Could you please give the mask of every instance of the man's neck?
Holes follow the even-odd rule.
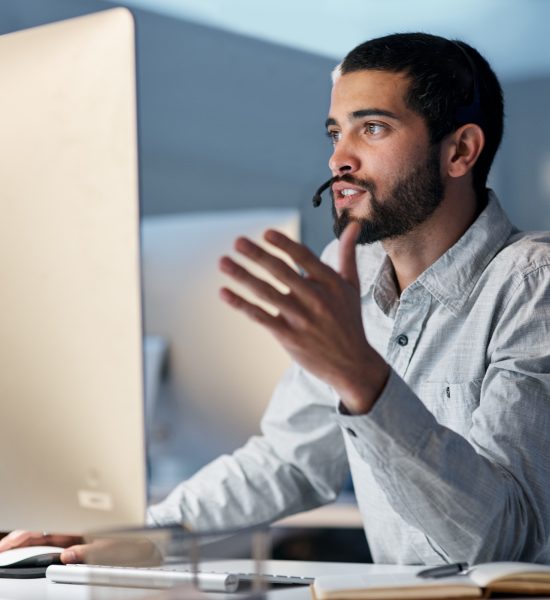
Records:
[[[477,218],[479,211],[474,190],[469,190],[458,197],[457,193],[448,194],[440,205],[428,220],[406,235],[382,242],[384,247],[393,265],[399,294],[405,289],[450,248],[455,244]],[[484,203],[480,201],[479,206],[484,207]]]

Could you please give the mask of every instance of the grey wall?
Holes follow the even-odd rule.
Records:
[[[249,38],[142,11],[135,11],[137,26],[143,214],[160,214],[180,212],[268,206],[279,207],[299,207],[303,213],[303,239],[318,252],[332,237],[329,204],[314,210],[309,201],[313,190],[329,176],[326,164],[331,149],[322,127],[328,106],[330,83],[329,75],[335,61]],[[550,76],[546,79],[504,83],[508,114],[505,138],[491,180],[514,221],[523,228],[550,228],[550,120],[547,113],[550,84]],[[3,0],[0,4],[0,33],[110,7],[113,3],[99,0]]]
[[[145,213],[226,208],[240,208],[264,206],[304,207],[304,236],[308,242],[318,246],[320,238],[326,240],[330,230],[326,217],[329,210],[315,213],[309,202],[313,191],[329,175],[326,163],[330,148],[322,127],[327,108],[332,62],[322,58],[240,36],[165,18],[150,15],[138,21],[140,44],[141,104],[143,151],[143,188]]]
[[[505,95],[506,111],[504,142],[495,162],[492,178],[496,189],[513,222],[521,229],[550,229],[550,81],[550,77],[514,82],[505,82],[503,86]]]

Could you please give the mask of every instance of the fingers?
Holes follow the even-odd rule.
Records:
[[[50,545],[63,547],[67,547],[82,543],[83,539],[82,536],[59,534],[48,534],[46,540],[47,538],[47,544]]]
[[[313,278],[319,281],[325,281],[334,278],[334,270],[323,263],[306,247],[293,241],[281,233],[273,230],[268,230],[264,237],[270,243],[285,252]],[[361,229],[360,223],[354,221],[349,224],[340,237],[339,252],[340,275],[349,283],[359,290],[359,282],[356,261],[356,245]],[[266,252],[258,248],[257,255],[262,253],[271,256]],[[279,276],[268,267],[266,267],[274,275]],[[304,289],[307,290],[307,283],[303,282]]]
[[[309,322],[311,313],[326,313],[327,293],[339,298],[345,291],[345,286],[350,285],[358,292],[359,286],[355,254],[355,247],[360,228],[357,223],[352,223],[342,234],[340,242],[340,274],[329,266],[323,263],[306,247],[273,230],[269,230],[263,235],[268,242],[287,254],[296,263],[306,270],[309,275],[305,278],[296,273],[286,262],[244,237],[239,238],[235,244],[236,250],[262,268],[289,289],[289,293],[282,293],[274,286],[253,274],[229,257],[223,257],[219,264],[220,270],[236,281],[242,284],[260,300],[267,302],[279,311],[276,317],[224,287],[220,293],[221,298],[231,306],[245,313],[249,318],[266,326],[275,334],[285,334],[294,327]],[[316,311],[315,306],[322,309]]]
[[[4,537],[0,542],[0,552],[10,549],[27,546],[50,545],[64,547],[81,542],[82,538],[80,536],[56,534],[49,534],[42,532],[32,532],[24,530],[14,530]]]
[[[279,281],[288,287],[300,293],[306,290],[307,286],[304,281],[303,277],[299,274],[286,262],[263,249],[262,247],[246,238],[242,237],[236,240],[235,244],[235,248],[239,253],[248,258],[260,266],[272,275]]]
[[[340,275],[359,291],[359,281],[356,260],[356,245],[357,239],[360,233],[360,224],[357,222],[350,222],[340,237],[339,250],[339,257]]]
[[[247,301],[227,288],[222,288],[220,291],[220,296],[223,301],[247,315],[250,319],[263,325],[274,332],[283,329],[283,323],[281,319],[270,314],[258,306]]]
[[[31,532],[24,530],[14,530],[5,536],[0,542],[0,551],[4,551],[9,549],[26,546],[47,544],[47,538],[50,536],[44,536],[42,532]]]
[[[258,299],[265,301],[272,305],[279,310],[292,310],[294,304],[290,296],[282,293],[265,281],[253,275],[246,269],[228,257],[222,257],[219,263],[219,267],[222,272],[230,276],[253,292]]]
[[[14,530],[6,535],[0,542],[0,551],[4,551],[21,545],[20,538],[24,543],[24,538],[23,534],[29,533],[24,531],[18,530]]]
[[[327,265],[320,261],[318,257],[305,246],[292,240],[280,232],[273,230],[269,230],[265,232],[264,237],[269,243],[283,251],[312,278],[318,280],[323,280],[334,275],[334,271]]]
[[[315,288],[311,286],[312,281],[321,282],[334,281],[337,275],[333,269],[320,261],[308,248],[291,240],[284,235],[273,230],[268,230],[264,236],[267,241],[287,254],[297,264],[307,272],[308,277],[304,278],[293,269],[287,262],[265,250],[257,244],[244,237],[238,238],[235,243],[236,250],[262,268],[290,290],[291,294],[282,294],[272,286],[253,276],[228,257],[223,257],[220,263],[220,269],[224,272],[245,285],[261,299],[270,302],[281,311],[302,310],[315,295]],[[301,299],[301,303],[297,303],[297,299]]]

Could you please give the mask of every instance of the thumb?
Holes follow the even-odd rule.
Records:
[[[359,291],[359,280],[356,261],[356,243],[360,233],[361,228],[359,222],[353,221],[347,225],[340,237],[339,244],[339,270],[341,277],[349,283]]]
[[[63,551],[60,556],[61,561],[63,564],[80,563],[84,563],[86,562],[85,558],[87,550],[87,545],[83,544],[75,545],[68,548]]]

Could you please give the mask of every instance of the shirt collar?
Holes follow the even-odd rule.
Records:
[[[421,285],[437,300],[456,316],[467,301],[472,290],[486,266],[501,249],[514,229],[494,193],[489,191],[488,204],[475,221],[455,244],[427,269],[408,287],[409,293]],[[393,268],[380,243],[374,243],[368,255],[364,247],[358,248],[358,261],[362,296],[372,291],[374,299],[385,314],[391,315],[395,313],[399,300],[396,289]]]
[[[433,295],[435,299],[445,306],[456,316],[467,301],[472,290],[487,265],[502,248],[514,229],[493,191],[489,191],[488,204],[475,221],[455,244],[427,269],[421,274],[415,283],[422,285]]]

